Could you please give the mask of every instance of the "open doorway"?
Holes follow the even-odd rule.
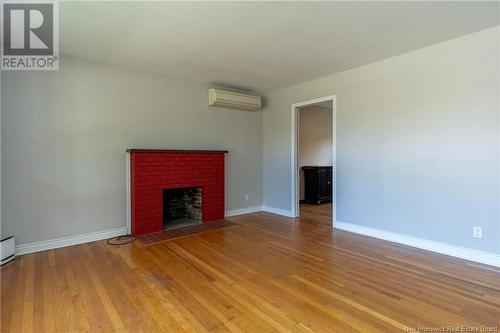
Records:
[[[292,187],[292,209],[296,217],[300,217],[314,223],[333,226],[335,219],[335,205],[336,171],[335,164],[336,160],[335,143],[336,116],[335,103],[335,97],[331,96],[292,105],[292,143],[293,147],[292,168],[293,172]]]

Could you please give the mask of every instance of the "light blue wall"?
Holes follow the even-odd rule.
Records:
[[[130,148],[221,149],[229,150],[226,160],[226,210],[234,210],[262,205],[262,113],[213,108],[207,106],[207,86],[123,68],[90,62],[64,56],[61,60],[59,72],[2,72],[2,236],[15,235],[19,244],[23,244],[100,231],[126,226],[126,200],[125,149]],[[249,194],[249,200],[245,200],[245,194]]]
[[[291,104],[334,94],[337,98],[337,217],[339,221],[500,254],[500,122],[499,100],[500,54],[499,50],[500,28],[496,27],[352,70],[272,92],[268,96],[269,104],[264,113],[263,127],[264,135],[264,205],[290,211]],[[472,238],[472,229],[475,225],[483,227],[483,239]]]

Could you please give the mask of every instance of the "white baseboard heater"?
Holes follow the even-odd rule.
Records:
[[[0,242],[0,265],[3,265],[12,260],[15,258],[15,238],[16,237],[13,236],[2,239]]]

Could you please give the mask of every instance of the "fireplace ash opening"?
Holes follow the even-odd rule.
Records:
[[[186,226],[200,224],[202,223],[202,189],[199,187],[195,188],[187,188],[165,189],[163,191],[163,226],[165,230]]]

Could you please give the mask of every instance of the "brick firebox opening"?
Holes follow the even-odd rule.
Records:
[[[202,189],[198,187],[199,188],[187,188],[165,189],[163,191],[163,226],[164,230],[167,230],[190,225],[202,224]]]

